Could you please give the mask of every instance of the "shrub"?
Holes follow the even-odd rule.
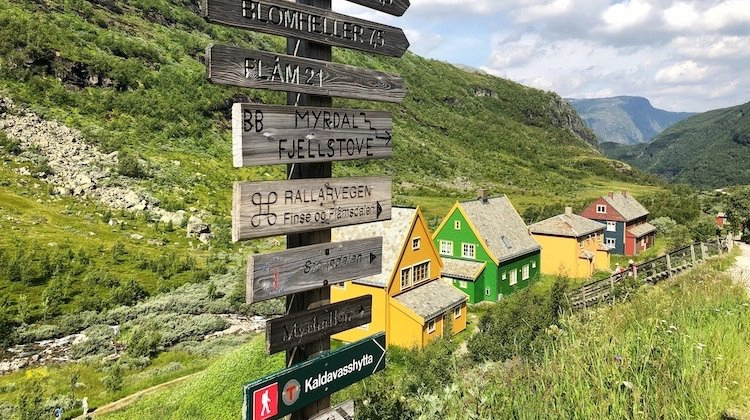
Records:
[[[111,299],[114,304],[118,305],[131,306],[140,301],[146,299],[149,295],[147,291],[135,280],[132,279],[114,289]]]
[[[161,340],[161,336],[158,332],[151,329],[139,326],[134,329],[128,341],[127,354],[133,357],[152,357],[158,353]]]
[[[112,366],[108,369],[108,373],[102,378],[102,382],[105,386],[109,392],[113,393],[121,390],[122,388],[124,376],[124,370],[119,362],[112,364]]]
[[[27,384],[19,395],[18,404],[18,415],[21,420],[38,420],[46,417],[45,409],[43,402],[42,387],[38,380],[32,380]]]
[[[132,155],[123,153],[119,156],[117,168],[117,172],[121,175],[133,178],[145,178],[147,175],[145,169],[141,165],[138,158]]]
[[[115,334],[112,328],[107,325],[99,324],[88,328],[83,332],[87,338],[72,345],[70,349],[70,355],[75,359],[79,359],[88,356],[112,354],[114,352]]]

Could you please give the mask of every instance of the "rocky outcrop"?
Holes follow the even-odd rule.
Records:
[[[54,186],[52,194],[94,199],[113,209],[123,209],[131,211],[149,211],[153,220],[166,224],[170,222],[176,227],[180,226],[187,217],[195,224],[201,224],[199,231],[193,234],[189,231],[187,236],[194,236],[206,243],[211,237],[210,226],[202,221],[199,216],[193,215],[187,216],[185,211],[170,212],[159,208],[159,200],[138,187],[133,180],[119,175],[116,171],[118,160],[118,152],[106,154],[84,141],[80,132],[57,122],[44,120],[34,113],[17,106],[10,100],[0,97],[0,129],[10,138],[19,142],[22,153],[18,156],[19,160],[31,163],[46,162],[50,171],[34,174],[26,167],[18,168],[20,175],[34,175],[44,179]]]

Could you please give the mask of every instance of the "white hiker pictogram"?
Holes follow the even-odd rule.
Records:
[[[269,406],[271,400],[269,396],[269,390],[265,390],[261,397],[262,407],[260,414],[262,416],[271,414],[271,410]]]

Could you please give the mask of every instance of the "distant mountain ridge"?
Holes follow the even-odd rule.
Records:
[[[691,112],[673,112],[654,108],[648,99],[635,96],[619,96],[608,98],[582,99],[566,98],[590,128],[597,134],[600,143],[610,142],[630,145],[635,144],[647,143],[664,130],[672,125],[693,115]]]
[[[601,144],[602,149],[609,157],[625,161],[639,168],[661,176],[671,181],[690,184],[702,188],[716,188],[734,185],[750,184],[750,102],[741,105],[710,111],[695,115],[672,126],[653,139],[652,143],[630,146],[608,143]]]

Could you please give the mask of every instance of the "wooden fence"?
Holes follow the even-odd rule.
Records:
[[[571,309],[578,310],[604,303],[613,301],[619,294],[623,288],[622,283],[629,280],[634,280],[636,284],[650,283],[654,284],[692,267],[701,262],[729,251],[732,246],[732,239],[717,238],[716,241],[692,244],[656,258],[630,267],[626,270],[604,279],[593,281],[569,292],[567,296]]]

